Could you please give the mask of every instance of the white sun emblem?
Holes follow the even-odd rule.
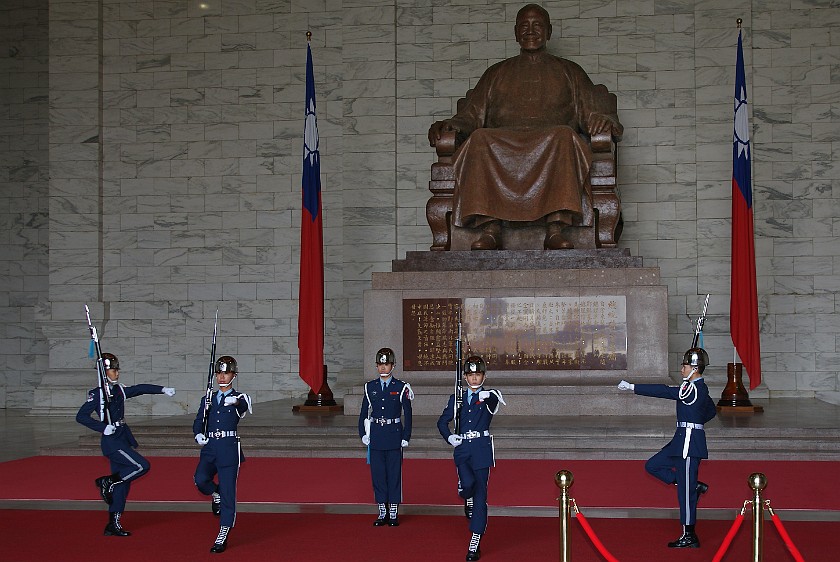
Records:
[[[315,110],[315,105],[314,100],[311,100],[306,112],[304,139],[304,157],[310,159],[310,164],[315,165],[315,156],[319,149],[319,140]]]
[[[748,158],[749,156],[749,134],[746,93],[743,87],[734,100],[735,108],[734,141],[737,145],[738,155],[740,157],[745,151]]]

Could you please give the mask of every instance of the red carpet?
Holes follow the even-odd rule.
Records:
[[[556,506],[557,489],[553,475],[560,469],[571,470],[576,478],[571,493],[585,513],[588,507],[676,507],[674,488],[662,484],[645,473],[642,461],[590,461],[500,460],[491,472],[490,503],[497,506]],[[363,459],[277,458],[253,457],[242,465],[238,490],[239,500],[245,502],[358,504],[373,503],[369,470]],[[769,483],[765,495],[776,509],[840,510],[840,495],[834,483],[840,467],[838,462],[762,461],[710,461],[701,465],[701,478],[712,486],[702,502],[702,508],[738,508],[752,495],[746,481],[751,472],[765,472]],[[6,483],[0,490],[0,499],[99,500],[93,479],[109,471],[104,457],[56,457],[40,456],[0,463],[0,480]],[[182,457],[153,457],[151,472],[133,484],[129,501],[206,501],[195,489],[192,480],[196,459]],[[408,459],[404,465],[404,504],[457,505],[460,501],[455,493],[456,478],[454,466],[450,460]]]
[[[371,516],[353,515],[279,514],[241,513],[229,539],[228,558],[243,561],[280,560],[358,562],[438,562],[463,561],[469,536],[463,517],[405,516],[399,528],[373,528]],[[221,560],[208,552],[218,529],[218,522],[210,513],[128,512],[123,519],[126,527],[134,533],[130,538],[102,537],[106,516],[104,511],[36,511],[0,510],[0,523],[7,538],[0,558],[6,562],[118,560],[122,562]],[[676,537],[678,527],[674,521],[654,520],[590,519],[590,523],[611,553],[622,562],[656,562],[668,559],[683,562],[710,562],[728,529],[730,521],[703,521],[698,527],[703,549],[672,551],[664,545]],[[493,517],[482,545],[482,561],[512,562],[559,559],[558,521],[551,518],[519,518]],[[806,561],[813,562],[836,560],[840,523],[812,522],[786,522],[787,529]],[[572,521],[572,559],[576,562],[599,562],[603,560],[584,536],[577,521]],[[791,559],[770,523],[764,545],[764,561],[785,562]],[[748,525],[743,526],[724,562],[740,562],[751,559]]]

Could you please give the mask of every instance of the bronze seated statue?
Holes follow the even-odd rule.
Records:
[[[595,86],[579,65],[546,52],[546,43],[552,34],[548,13],[541,7],[530,3],[518,12],[514,34],[521,48],[520,54],[489,67],[473,89],[459,101],[455,116],[432,124],[428,137],[440,158],[432,165],[427,217],[433,236],[432,250],[457,250],[615,248],[622,229],[621,211],[616,182],[616,144],[624,130],[618,119],[616,97],[602,85]]]

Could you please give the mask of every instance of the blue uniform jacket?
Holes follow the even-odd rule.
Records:
[[[94,418],[90,415],[95,412],[98,419],[100,402],[100,387],[92,388],[88,393],[86,401],[80,408],[76,417],[77,422],[89,428],[102,434],[100,443],[103,454],[107,455],[127,445],[135,449],[138,444],[128,426],[124,424],[124,418],[125,400],[145,394],[162,394],[163,386],[148,384],[142,384],[127,386],[118,383],[112,386],[112,395],[108,408],[112,423],[122,422],[111,435],[103,435],[107,422]]]
[[[209,417],[207,437],[211,437],[212,433],[219,431],[236,431],[240,420],[248,412],[250,399],[246,394],[237,392],[234,388],[228,396],[239,397],[239,404],[226,406],[217,399],[218,395],[215,391],[211,397],[211,406],[208,412]],[[208,443],[202,447],[202,454],[207,453],[214,455],[216,466],[234,466],[245,460],[241,451],[238,437],[224,437],[222,438],[210,438]],[[193,424],[193,434],[196,435],[203,432],[204,408],[204,398],[200,402],[197,414]]]
[[[376,450],[384,450],[401,449],[401,440],[410,441],[412,428],[412,408],[411,403],[413,396],[410,386],[406,383],[392,376],[385,391],[382,391],[380,379],[375,379],[366,383],[364,389],[364,396],[361,406],[358,423],[359,437],[365,436],[364,420],[368,417],[369,408],[371,420],[370,448]],[[379,423],[375,420],[386,420]],[[393,421],[401,418],[400,422]]]
[[[460,411],[460,430],[462,435],[470,431],[479,432],[482,436],[471,439],[465,439],[453,452],[457,462],[459,457],[465,453],[469,453],[469,463],[474,469],[490,467],[494,465],[494,459],[492,437],[482,435],[485,431],[489,431],[494,413],[498,411],[499,403],[499,398],[490,388],[491,394],[485,401],[477,400],[475,404],[471,405],[467,403],[468,392],[464,391],[464,402]],[[447,440],[452,433],[448,425],[454,418],[454,412],[455,394],[449,396],[448,402],[437,422],[438,429],[443,438]],[[477,391],[486,390],[482,387]]]
[[[670,456],[684,457],[683,453],[687,438],[689,442],[687,456],[702,458],[708,458],[705,430],[693,429],[689,432],[686,427],[680,427],[679,423],[705,424],[716,416],[716,407],[714,401],[710,398],[708,388],[702,377],[693,381],[696,392],[689,392],[686,398],[680,399],[679,395],[681,387],[658,384],[634,384],[634,394],[676,400],[677,427],[673,438],[662,450],[668,452]]]

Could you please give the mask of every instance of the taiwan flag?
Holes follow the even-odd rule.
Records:
[[[314,77],[311,49],[307,44],[305,121],[303,151],[301,242],[298,337],[299,359],[299,375],[315,394],[320,391],[324,377],[324,278],[319,141],[317,125]]]
[[[734,110],[733,167],[732,186],[732,244],[730,326],[732,341],[750,380],[750,389],[756,388],[761,380],[760,347],[756,279],[753,215],[751,180],[750,147],[745,73],[741,35],[739,31],[737,53]]]

